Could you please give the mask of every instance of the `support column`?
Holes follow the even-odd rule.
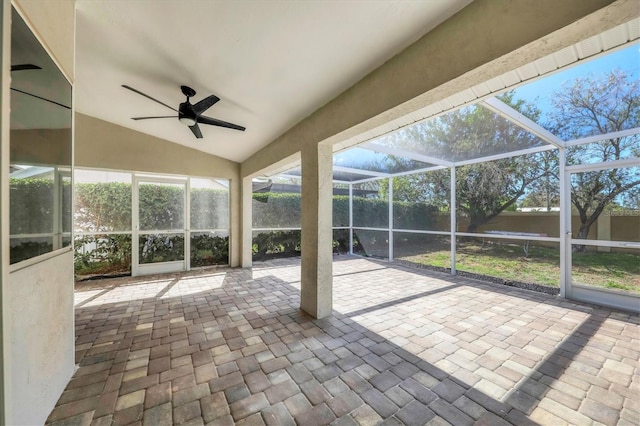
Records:
[[[250,268],[252,265],[252,204],[253,200],[252,195],[253,190],[251,177],[242,178],[242,188],[241,195],[242,199],[241,214],[242,227],[241,264],[242,268]]]
[[[330,146],[316,145],[302,151],[301,155],[302,171],[302,218],[301,222],[302,230],[301,291],[301,309],[315,318],[322,318],[332,315],[332,204],[333,199],[332,168],[332,150]]]
[[[611,211],[606,211],[598,217],[597,222],[597,239],[603,241],[607,241],[611,240]],[[612,247],[599,246],[597,248],[597,252],[610,252]]]
[[[450,249],[451,275],[456,275],[457,272],[456,267],[456,257],[457,243],[456,239],[457,221],[457,212],[456,189],[456,169],[454,165],[450,169]]]
[[[230,229],[229,242],[230,246],[229,259],[229,263],[231,267],[237,267],[242,265],[242,251],[243,247],[242,238],[243,238],[242,229],[243,224],[242,219],[242,180],[238,172],[238,175],[230,180],[229,202],[230,208]]]

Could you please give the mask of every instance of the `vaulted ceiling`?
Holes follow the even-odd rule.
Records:
[[[471,0],[389,1],[238,1],[228,0],[214,1],[176,0],[98,1],[78,0],[77,7],[75,106],[78,112],[235,161],[244,160],[468,4]],[[173,111],[144,97],[123,88],[124,83],[175,108],[185,99],[180,90],[180,85],[188,85],[197,91],[193,103],[213,93],[222,99],[204,115],[246,126],[245,132],[204,125],[200,125],[204,138],[196,139],[188,129],[174,118],[133,121],[131,117],[172,115]]]

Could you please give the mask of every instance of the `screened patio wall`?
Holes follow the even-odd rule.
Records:
[[[640,136],[637,101],[629,102],[630,114],[621,122],[589,123],[584,119],[572,128],[548,117],[552,108],[563,111],[557,95],[565,90],[559,80],[563,70],[546,78],[537,78],[526,84],[515,84],[498,94],[473,87],[473,97],[446,100],[423,111],[430,116],[333,154],[333,186],[349,194],[348,216],[334,213],[334,246],[339,245],[336,231],[347,232],[348,252],[393,261],[399,260],[447,271],[452,274],[463,273],[596,303],[640,311]],[[610,101],[627,102],[609,93],[623,87],[629,97],[640,100],[639,67],[627,58],[637,58],[638,44],[619,42],[619,47],[568,69],[565,80],[582,90],[580,80],[596,79],[590,70],[600,71],[601,81],[619,79],[617,88],[602,89]],[[585,58],[595,55],[588,47],[624,33],[620,40],[633,36],[638,19],[579,45],[572,52]],[[515,198],[480,214],[473,207],[490,201],[497,187]],[[581,199],[594,179],[599,185],[619,187],[599,190],[590,202]],[[300,166],[278,175],[282,179],[299,180],[303,174]],[[526,79],[527,66],[511,73],[522,81]],[[568,52],[559,52],[550,58],[557,65]],[[542,62],[532,65],[539,75]],[[342,202],[334,192],[334,203]],[[599,204],[601,197],[611,198]]]

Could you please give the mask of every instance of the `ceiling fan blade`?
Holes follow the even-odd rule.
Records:
[[[177,116],[176,115],[172,115],[170,116],[158,116],[140,117],[132,117],[132,120],[142,120],[150,119],[169,118],[177,118]]]
[[[70,110],[72,108],[68,106],[39,96],[18,89],[12,88],[10,89],[14,91],[20,93],[51,103],[65,108]]]
[[[17,65],[12,65],[11,67],[11,71],[33,70],[43,69],[42,68],[36,65],[32,64],[19,64]]]
[[[197,123],[195,125],[191,126],[189,126],[190,130],[192,131],[196,138],[203,138],[201,131]]]
[[[220,100],[221,99],[214,95],[211,95],[206,98],[205,98],[193,105],[193,110],[197,116],[201,114]]]
[[[197,122],[199,123],[211,125],[228,128],[243,131],[247,128],[238,125],[220,120],[214,118],[202,116],[197,117]]]
[[[149,99],[154,101],[175,111],[178,112],[178,110],[150,96],[131,87],[127,85],[122,85],[122,87],[132,91]]]

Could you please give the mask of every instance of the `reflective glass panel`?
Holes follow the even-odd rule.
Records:
[[[16,263],[69,245],[71,198],[69,193],[70,181],[63,179],[61,172],[70,170],[72,141],[71,86],[17,12],[12,10],[11,44],[10,141],[9,148],[10,160],[9,184],[10,248],[10,263]]]
[[[10,263],[12,264],[53,251],[53,237],[43,237],[32,236],[23,238],[15,237],[10,237]]]

